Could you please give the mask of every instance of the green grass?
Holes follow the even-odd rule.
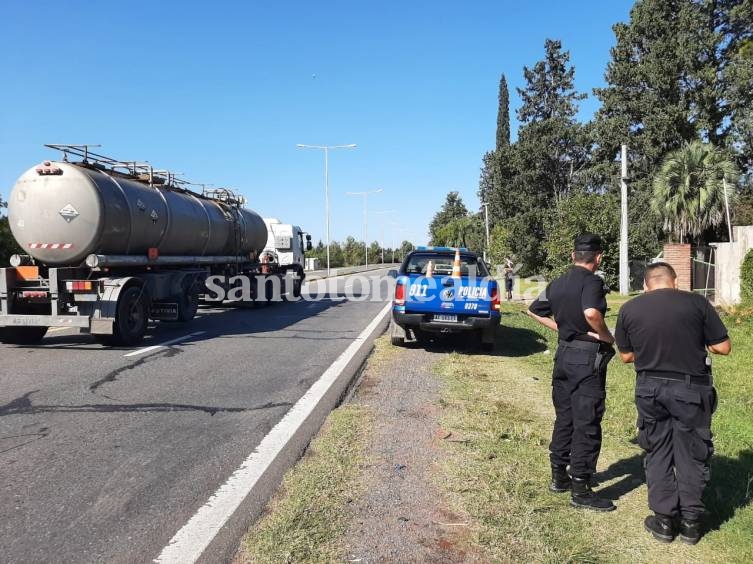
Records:
[[[547,449],[553,416],[550,397],[552,353],[556,344],[556,335],[536,325],[518,306],[504,306],[501,356],[494,357],[453,354],[436,366],[446,384],[441,403],[444,409],[443,427],[469,440],[447,445],[448,453],[440,477],[454,502],[473,517],[477,524],[474,539],[490,561],[578,562],[753,562],[753,380],[748,372],[753,363],[753,321],[726,319],[734,345],[732,357],[715,359],[715,378],[720,397],[719,408],[714,418],[716,453],[712,462],[712,481],[706,493],[712,529],[697,547],[659,544],[643,531],[642,520],[648,513],[640,449],[634,444],[636,415],[633,400],[635,376],[632,367],[615,362],[609,365],[607,411],[603,424],[604,438],[598,478],[604,490],[619,495],[617,512],[602,514],[571,509],[567,494],[557,496],[546,491],[549,470]],[[608,324],[613,327],[618,309],[624,298],[611,299]]]
[[[371,418],[367,409],[361,406],[349,405],[333,411],[319,435],[312,443],[306,456],[285,477],[280,490],[271,503],[267,513],[248,533],[242,543],[239,562],[279,563],[298,562],[331,562],[340,560],[341,550],[340,541],[347,527],[345,508],[349,502],[357,497],[362,487],[357,480],[363,461]]]
[[[373,416],[367,407],[351,402],[335,410],[331,413],[304,456],[285,476],[277,494],[270,502],[264,515],[248,532],[242,542],[236,564],[243,562],[266,563],[311,562],[329,562],[342,561],[341,540],[348,525],[346,507],[362,493],[364,487],[360,480],[373,425]],[[364,381],[373,373],[378,374],[399,352],[385,335],[376,340],[365,370]]]

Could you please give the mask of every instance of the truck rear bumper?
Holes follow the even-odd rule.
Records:
[[[0,315],[0,326],[4,326],[8,327],[19,326],[70,327],[90,329],[90,318],[86,316],[60,316],[9,314],[7,315]]]
[[[396,323],[402,327],[407,328],[417,328],[424,331],[433,332],[460,332],[484,329],[500,325],[500,316],[483,317],[465,316],[459,316],[458,322],[445,322],[433,321],[433,314],[428,314],[406,313],[393,311],[393,318]]]

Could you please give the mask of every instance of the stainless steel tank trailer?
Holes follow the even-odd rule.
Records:
[[[14,237],[26,254],[13,256],[9,268],[0,268],[0,341],[19,344],[33,344],[41,340],[49,327],[76,327],[108,345],[134,345],[144,337],[149,319],[188,322],[195,316],[202,297],[207,297],[206,278],[219,275],[222,282],[212,282],[229,292],[232,277],[278,277],[284,291],[298,297],[304,275],[304,252],[311,249],[310,236],[292,225],[292,244],[301,260],[281,265],[274,248],[265,247],[269,237],[268,226],[257,213],[244,207],[244,200],[228,188],[193,191],[194,184],[144,162],[118,160],[91,152],[92,145],[45,145],[64,153],[61,161],[45,161],[22,174],[11,191],[8,204],[8,219]],[[243,307],[259,303],[269,296],[253,295],[253,302],[236,302]]]

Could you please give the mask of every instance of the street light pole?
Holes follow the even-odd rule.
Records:
[[[384,220],[380,223],[381,239],[380,237],[381,255],[381,261],[383,265],[384,263]],[[372,211],[372,215],[392,214],[396,212],[396,210],[381,210],[377,211]],[[394,251],[393,254],[394,257]]]
[[[323,150],[324,154],[325,198],[325,221],[326,243],[327,275],[330,276],[330,220],[329,197],[328,168],[328,152],[332,149],[352,149],[357,147],[357,144],[339,145],[313,145],[297,144],[296,147],[300,149],[316,149]]]
[[[484,207],[485,217],[486,244],[486,247],[483,254],[485,263],[487,260],[487,251],[490,245],[489,223],[488,212],[488,208],[489,204],[484,202],[480,203]]]
[[[368,195],[370,194],[383,192],[382,188],[375,189],[377,190],[354,192],[346,192],[346,195],[353,196],[363,196],[364,216],[364,226],[363,230],[365,250],[365,268],[368,269]]]

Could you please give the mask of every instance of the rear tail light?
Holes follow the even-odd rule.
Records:
[[[395,305],[405,305],[405,286],[402,282],[398,282],[395,289]]]
[[[85,281],[67,281],[66,286],[67,290],[71,292],[89,292],[96,291],[96,285],[94,285],[92,281],[87,280]]]
[[[500,300],[499,289],[497,285],[494,285],[491,290],[492,309],[498,311],[501,309]]]
[[[25,299],[44,298],[48,298],[48,293],[45,291],[21,291],[21,297]]]

